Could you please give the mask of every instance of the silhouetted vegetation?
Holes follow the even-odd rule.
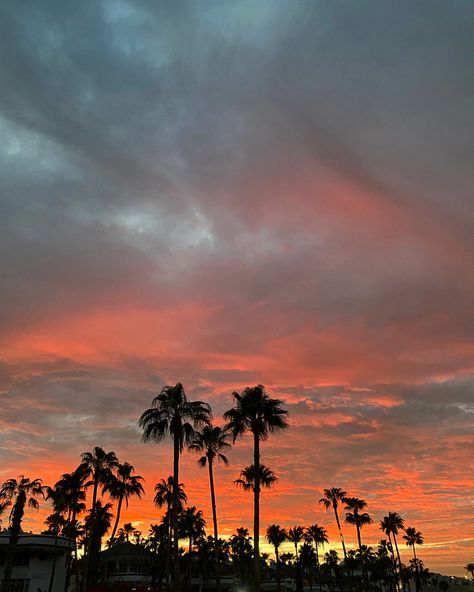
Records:
[[[261,384],[233,394],[234,406],[224,413],[225,425],[213,425],[211,407],[203,401],[189,401],[181,383],[163,388],[139,420],[144,442],[160,442],[169,435],[173,443],[173,476],[158,478],[154,490],[154,504],[162,513],[160,520],[143,533],[131,523],[120,523],[123,510],[134,496],[139,500],[144,492],[143,479],[129,462],[120,462],[115,453],[97,446],[81,455],[81,461],[74,471],[63,474],[52,487],[44,487],[41,480],[22,477],[8,480],[0,487],[0,511],[4,518],[9,508],[9,543],[5,552],[4,573],[0,592],[11,592],[13,562],[26,508],[37,508],[43,500],[51,505],[52,512],[45,521],[46,532],[54,537],[54,549],[49,588],[51,592],[55,579],[58,538],[67,537],[66,588],[71,585],[76,592],[94,589],[101,579],[100,557],[102,548],[114,549],[121,545],[133,545],[146,550],[151,560],[152,584],[153,590],[191,591],[193,577],[199,577],[204,590],[211,588],[219,592],[222,575],[231,575],[234,589],[259,589],[261,582],[274,582],[278,592],[291,581],[296,589],[361,592],[400,592],[410,589],[411,581],[419,592],[429,583],[430,574],[415,551],[424,541],[422,534],[413,527],[406,527],[403,518],[396,512],[389,512],[378,524],[384,535],[375,549],[362,543],[362,528],[373,522],[365,501],[337,487],[325,488],[319,503],[334,513],[343,557],[333,548],[324,552],[326,546],[331,544],[326,528],[320,524],[284,526],[272,524],[266,528],[265,538],[274,551],[275,561],[260,551],[260,496],[262,489],[275,486],[278,480],[274,472],[261,462],[260,444],[272,433],[287,427],[287,413],[281,400],[270,398]],[[253,437],[253,463],[243,468],[234,483],[253,494],[253,538],[246,527],[240,527],[227,539],[219,538],[215,483],[217,462],[228,464],[227,452],[239,437],[248,432]],[[199,466],[207,467],[212,516],[212,536],[208,534],[202,510],[188,505],[184,484],[179,482],[179,460],[185,448],[198,453]],[[347,549],[340,517],[341,506],[345,510],[344,523],[354,527],[355,549]],[[411,549],[414,557],[406,564],[402,564],[398,543],[399,535]],[[281,553],[281,545],[292,543],[295,552]],[[474,580],[474,563],[469,563],[464,567]]]

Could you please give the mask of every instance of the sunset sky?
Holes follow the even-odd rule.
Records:
[[[363,541],[374,546],[382,536],[377,524],[388,511],[397,511],[426,537],[420,556],[431,570],[464,575],[463,565],[474,560],[474,316],[473,99],[474,5],[473,1],[326,1],[232,0],[167,2],[114,0],[75,2],[25,0],[0,3],[0,241],[1,245],[0,344],[0,481],[22,473],[50,484],[78,465],[81,453],[97,445],[113,451],[146,478],[147,496],[123,515],[144,531],[161,516],[151,503],[153,484],[171,473],[171,446],[142,444],[136,421],[163,385],[182,381],[190,398],[210,401],[217,423],[232,404],[231,391],[261,383],[289,409],[291,428],[263,444],[262,460],[279,475],[276,489],[263,495],[262,526],[322,523],[337,548],[333,516],[316,504],[324,487],[337,486],[365,499],[376,525],[362,529]],[[230,467],[217,469],[220,530],[225,537],[239,525],[252,526],[252,497],[232,485],[242,467],[250,463],[251,443],[246,437],[230,452]],[[192,505],[200,506],[211,526],[207,473],[197,467],[195,455],[184,453],[181,473]],[[39,529],[48,509],[44,503],[40,513],[29,511],[24,526]],[[343,528],[350,548],[357,543],[353,527]]]

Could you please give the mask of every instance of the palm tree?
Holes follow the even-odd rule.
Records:
[[[421,532],[417,531],[415,527],[408,527],[404,530],[406,534],[402,537],[405,541],[407,546],[411,546],[413,551],[416,580],[415,578],[417,592],[421,589],[421,583],[419,571],[418,566],[418,562],[416,554],[416,545],[421,545],[425,542]]]
[[[179,514],[178,503],[179,463],[180,456],[185,446],[189,446],[194,440],[196,430],[210,423],[212,417],[211,408],[207,403],[200,401],[191,402],[187,398],[182,384],[178,382],[175,386],[165,386],[152,401],[152,407],[146,410],[139,419],[139,425],[143,430],[142,441],[147,442],[151,441],[160,442],[168,435],[173,439],[173,488],[172,511],[173,544],[174,548],[173,564],[174,584],[175,592],[179,590],[179,559],[178,536],[178,518]]]
[[[396,512],[389,512],[388,515],[383,518],[380,523],[380,527],[383,532],[389,537],[390,544],[393,536],[393,541],[395,546],[398,562],[398,566],[399,574],[402,567],[402,565],[396,536],[399,532],[399,530],[404,530],[404,519]]]
[[[361,528],[365,525],[371,524],[373,521],[367,512],[360,512],[367,507],[366,501],[356,497],[348,497],[344,499],[346,513],[345,522],[349,524],[355,525],[357,534],[359,553],[362,563],[364,577],[367,589],[369,589],[370,585],[362,548],[361,535]]]
[[[137,496],[141,500],[141,494],[145,492],[141,482],[144,478],[138,475],[133,475],[134,471],[134,467],[127,462],[117,464],[116,471],[116,476],[112,475],[104,487],[104,492],[108,492],[111,499],[118,500],[115,521],[112,533],[110,538],[114,539],[119,522],[123,501],[128,508],[129,499],[133,496]]]
[[[191,558],[193,543],[196,539],[205,536],[205,529],[206,523],[203,517],[201,510],[197,510],[194,505],[183,510],[180,516],[180,524],[181,536],[188,538],[189,542],[188,551],[188,589],[191,589]]]
[[[155,490],[154,503],[156,507],[161,508],[165,505],[167,509],[166,514],[167,541],[166,564],[166,577],[169,578],[169,566],[172,548],[171,523],[171,511],[173,496],[173,477],[169,476],[167,480],[161,479],[155,486]],[[187,502],[187,496],[184,490],[184,483],[178,483],[178,508],[179,514],[182,510],[183,504]],[[169,585],[169,581],[167,578],[167,582]]]
[[[471,577],[474,582],[474,563],[470,562],[465,565],[464,568],[471,576]]]
[[[228,431],[224,428],[210,424],[203,427],[201,431],[196,433],[195,439],[189,448],[203,454],[198,460],[198,464],[202,467],[208,466],[213,524],[214,540],[218,541],[218,528],[214,480],[213,467],[215,461],[222,462],[226,465],[228,464],[228,458],[221,452],[231,447],[228,441],[230,435]],[[219,553],[217,544],[215,548],[216,574],[216,590],[219,592],[220,588],[220,576]]]
[[[275,524],[273,524],[268,526],[266,533],[266,538],[268,543],[272,544],[275,550],[278,591],[280,592],[281,588],[280,559],[279,554],[279,548],[282,543],[287,539],[287,534],[285,529]]]
[[[229,539],[229,544],[232,556],[233,565],[236,566],[239,574],[240,582],[242,586],[245,584],[246,577],[245,577],[249,566],[251,565],[253,548],[252,547],[252,539],[249,535],[248,529],[241,527],[236,529],[236,532]]]
[[[61,486],[57,487],[46,487],[47,494],[46,495],[48,500],[52,502],[54,512],[46,519],[45,523],[48,528],[48,532],[54,535],[53,559],[48,589],[48,592],[52,592],[56,570],[57,554],[58,538],[61,533],[61,530],[68,524],[68,520],[64,518],[63,514],[68,512],[68,519],[70,519],[70,512],[67,504],[68,500],[67,493]]]
[[[21,525],[23,518],[26,506],[36,509],[40,506],[37,499],[39,497],[44,499],[46,490],[42,483],[41,479],[35,479],[31,480],[21,475],[18,479],[9,479],[0,487],[0,502],[13,505],[10,517],[10,533],[4,566],[4,573],[0,591],[5,592],[9,591],[15,553],[21,529]]]
[[[313,569],[316,558],[315,550],[312,545],[310,541],[306,539],[300,549],[299,554],[299,562],[301,566],[303,572],[307,574],[309,580],[310,592],[312,592],[313,580]]]
[[[70,551],[70,544],[71,538],[73,543],[74,562],[76,570],[76,589],[78,589],[79,575],[78,549],[77,542],[78,537],[77,522],[77,516],[86,510],[85,500],[86,496],[84,489],[86,478],[84,468],[81,464],[73,473],[66,473],[62,475],[60,479],[53,487],[57,490],[62,490],[67,508],[67,518],[68,524],[67,528],[68,538],[68,546]],[[67,580],[68,583],[70,579],[70,553],[68,553]]]
[[[362,546],[361,537],[361,528],[365,525],[371,524],[373,521],[367,512],[359,513],[368,506],[367,505],[366,501],[356,497],[348,497],[344,499],[346,514],[345,522],[349,524],[355,525],[356,529],[359,549],[360,553]]]
[[[323,546],[329,542],[327,531],[324,527],[315,524],[306,528],[306,538],[310,541],[314,543],[315,547],[316,562],[317,566],[318,576],[318,581],[320,590],[322,589],[321,572],[320,568],[319,553],[319,545]]]
[[[111,503],[102,504],[101,500],[97,500],[95,507],[90,510],[85,522],[89,540],[87,545],[90,553],[87,576],[88,575],[89,586],[94,586],[97,582],[99,571],[99,559],[102,539],[106,534],[112,524],[113,515],[110,511],[112,507]]]
[[[255,491],[257,476],[257,472],[254,465],[250,465],[243,469],[240,474],[240,478],[235,480],[234,482],[237,486],[241,486],[245,490],[250,490]],[[260,470],[258,471],[261,487],[270,488],[275,484],[278,479],[272,470],[268,467],[264,465],[260,465]]]
[[[97,506],[97,500],[98,492],[100,485],[104,488],[111,478],[111,476],[118,465],[118,460],[114,451],[106,452],[100,447],[96,446],[91,452],[85,452],[81,454],[82,460],[81,464],[78,469],[85,477],[92,479],[85,484],[86,487],[93,487],[92,501],[87,524],[92,530],[94,529],[95,509],[103,506]],[[91,546],[93,542],[93,537],[89,535],[84,567],[83,582],[83,586],[89,587],[89,563],[91,550]]]
[[[305,531],[304,527],[299,525],[295,525],[295,526],[289,529],[287,539],[294,544],[295,548],[295,555],[298,562],[298,544],[303,540]]]
[[[252,387],[246,387],[240,394],[234,391],[233,395],[235,406],[224,413],[224,418],[228,423],[228,427],[232,433],[234,441],[247,432],[251,432],[253,436],[253,466],[256,467],[255,476],[254,499],[254,555],[255,589],[258,590],[260,581],[259,572],[259,549],[260,499],[260,465],[260,441],[266,440],[270,434],[287,427],[287,417],[288,412],[284,409],[280,400],[271,398],[267,394],[263,385],[259,385]]]
[[[341,542],[343,550],[344,557],[345,561],[347,557],[344,538],[338,514],[338,507],[340,502],[344,502],[345,498],[347,497],[347,493],[340,488],[333,487],[328,489],[324,489],[324,497],[319,500],[319,503],[323,505],[327,511],[332,507],[334,512],[338,529],[339,535]]]

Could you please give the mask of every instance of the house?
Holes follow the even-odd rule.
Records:
[[[66,573],[66,559],[71,546],[71,541],[67,538],[61,536],[57,538],[55,550],[55,536],[50,534],[43,534],[21,533],[18,542],[13,565],[12,579],[14,583],[13,592],[48,592],[54,559],[56,557],[55,573],[52,592],[63,592],[65,587]],[[8,530],[0,531],[0,579],[3,579],[6,553],[10,535]]]

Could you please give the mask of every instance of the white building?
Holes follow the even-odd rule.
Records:
[[[22,533],[19,538],[13,566],[12,578],[15,592],[48,592],[49,584],[53,565],[55,537],[49,534],[42,534]],[[56,552],[56,563],[53,592],[64,592],[66,575],[66,559],[70,541],[64,537],[58,537]],[[0,532],[0,580],[3,579],[6,553],[9,540],[9,531],[5,530]]]

